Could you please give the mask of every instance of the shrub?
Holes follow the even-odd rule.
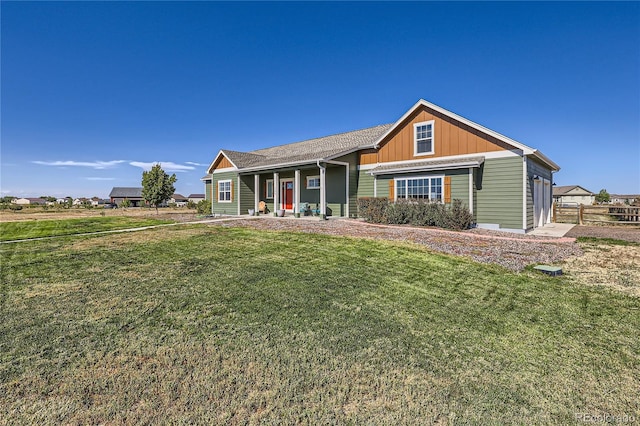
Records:
[[[461,200],[455,199],[450,206],[425,200],[400,200],[391,204],[387,198],[367,198],[358,198],[358,214],[369,222],[375,223],[398,224],[409,224],[417,226],[433,226],[456,230],[468,229],[473,221],[473,216]]]
[[[200,214],[207,215],[211,214],[212,209],[211,202],[210,200],[201,200],[201,201],[197,203],[196,208],[198,213]]]
[[[447,211],[447,228],[457,230],[462,230],[470,228],[470,227],[473,222],[473,216],[467,207],[463,205],[462,201],[458,199],[454,199],[452,205]]]
[[[364,197],[358,199],[358,215],[366,220],[366,221],[374,223],[388,223],[386,217],[386,211],[390,204],[386,197]]]

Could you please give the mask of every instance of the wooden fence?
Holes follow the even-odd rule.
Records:
[[[553,221],[559,223],[574,223],[578,224],[599,223],[622,224],[631,224],[640,225],[640,206],[607,206],[600,205],[598,206],[588,205],[568,204],[558,205],[554,203],[553,208]]]

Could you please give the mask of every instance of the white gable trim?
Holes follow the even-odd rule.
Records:
[[[220,150],[210,165],[207,170],[207,173],[211,174],[213,166],[216,162],[220,156],[222,156],[226,158],[233,166],[234,167],[230,170],[237,170],[238,168],[229,157],[224,154],[223,150]]]

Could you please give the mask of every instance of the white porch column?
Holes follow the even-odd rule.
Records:
[[[260,179],[258,174],[254,174],[254,216],[258,216],[259,212],[260,192],[260,187],[259,183]]]
[[[273,215],[277,217],[277,210],[279,209],[280,187],[279,178],[279,174],[276,172],[274,172],[273,177],[273,192],[274,208]]]
[[[301,217],[300,216],[300,170],[296,168],[295,172],[294,185],[294,216],[297,218]]]
[[[326,168],[320,165],[320,214],[322,219],[326,219]]]

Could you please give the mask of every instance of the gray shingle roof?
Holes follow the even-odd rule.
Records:
[[[363,147],[373,147],[374,143],[394,124],[386,124],[358,130],[282,145],[246,152],[227,150],[222,150],[229,160],[240,169],[298,162],[310,161],[327,158],[340,153]]]
[[[142,187],[113,187],[113,188],[109,196],[111,198],[142,198]]]
[[[558,196],[563,195],[577,188],[581,188],[583,190],[592,194],[594,194],[592,192],[578,185],[568,185],[566,186],[557,186],[553,187],[553,191],[552,191],[554,196]]]

